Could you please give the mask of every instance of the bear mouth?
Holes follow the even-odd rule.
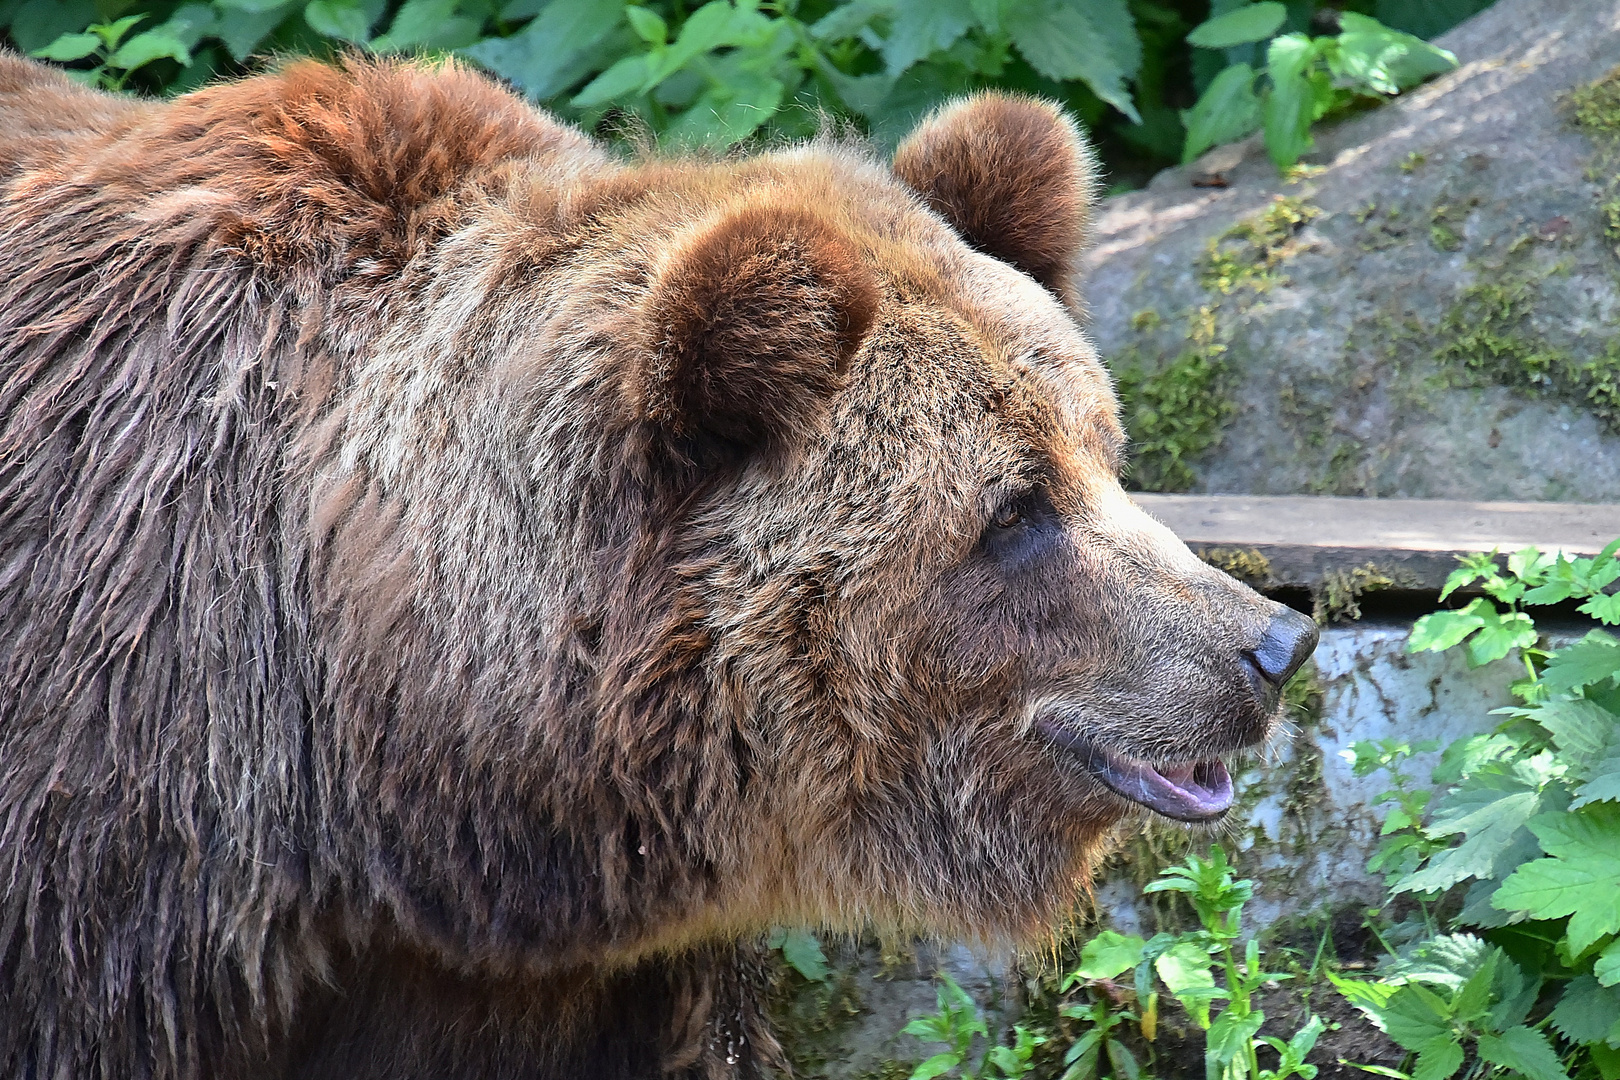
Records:
[[[1234,789],[1230,772],[1221,760],[1213,759],[1157,765],[1115,752],[1047,720],[1038,724],[1042,732],[1107,788],[1123,798],[1171,819],[1190,823],[1207,822],[1223,816],[1234,803]]]

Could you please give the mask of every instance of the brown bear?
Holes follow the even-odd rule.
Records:
[[[1283,683],[1315,643],[1313,624],[1206,567],[1127,498],[1118,481],[1126,447],[1108,377],[1082,332],[1069,277],[1091,202],[1091,160],[1072,123],[1044,102],[986,94],[926,120],[887,164],[854,141],[832,137],[745,157],[617,156],[456,65],[304,62],[165,102],[112,98],[14,56],[0,56],[0,1076],[25,1079],[753,1076],[772,1062],[749,947],[771,925],[868,926],[1014,942],[1039,934],[1073,898],[1104,833],[1137,806],[1188,821],[1217,817],[1233,798],[1223,758],[1266,737]]]

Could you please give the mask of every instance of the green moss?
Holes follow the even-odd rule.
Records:
[[[1620,67],[1616,67],[1600,78],[1571,92],[1566,100],[1571,122],[1593,134],[1620,139]]]
[[[1400,168],[1403,173],[1411,174],[1426,163],[1426,155],[1419,151],[1414,150],[1407,155],[1400,164]]]
[[[1318,624],[1358,620],[1361,616],[1360,597],[1366,593],[1397,586],[1398,580],[1371,562],[1348,570],[1332,569],[1324,573],[1322,580],[1313,591],[1313,614]]]
[[[1221,547],[1202,548],[1197,553],[1200,559],[1250,586],[1260,588],[1271,584],[1274,580],[1269,559],[1255,548]]]
[[[1158,371],[1149,371],[1137,366],[1123,366],[1117,371],[1118,388],[1125,417],[1125,425],[1132,438],[1133,455],[1128,477],[1133,487],[1146,491],[1184,491],[1196,480],[1190,462],[1219,442],[1222,426],[1234,408],[1224,389],[1230,372],[1217,355],[1188,349]]]
[[[1301,198],[1278,195],[1266,209],[1239,222],[1209,244],[1199,271],[1199,281],[1206,290],[1226,295],[1242,289],[1264,292],[1277,282],[1277,269],[1299,249],[1296,239],[1298,233],[1321,213]]]

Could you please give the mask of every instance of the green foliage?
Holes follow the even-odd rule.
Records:
[[[973,998],[947,974],[940,972],[936,1012],[912,1019],[902,1031],[927,1042],[944,1044],[947,1048],[918,1064],[910,1075],[910,1080],[931,1080],[935,1077],[955,1075],[964,1080],[1020,1079],[1029,1072],[1035,1051],[1047,1039],[1021,1026],[1014,1027],[1012,1044],[999,1044],[988,1047],[975,1066],[970,1064],[975,1038],[988,1039],[987,1026]]]
[[[1415,1057],[1411,1080],[1444,1080],[1460,1071],[1472,1050],[1475,1075],[1560,1080],[1576,1077],[1620,1078],[1620,640],[1600,629],[1556,651],[1542,645],[1527,607],[1580,600],[1580,610],[1607,625],[1620,624],[1620,606],[1610,588],[1620,577],[1619,540],[1591,559],[1525,549],[1500,562],[1496,553],[1468,556],[1447,581],[1444,596],[1467,587],[1484,592],[1460,610],[1434,613],[1419,621],[1408,644],[1413,651],[1463,648],[1471,665],[1500,661],[1516,650],[1527,674],[1512,687],[1521,705],[1499,710],[1509,718],[1493,732],[1447,746],[1433,779],[1450,787],[1429,803],[1417,796],[1400,767],[1413,750],[1395,743],[1353,746],[1358,776],[1384,768],[1397,778],[1383,832],[1387,838],[1372,863],[1391,877],[1393,890],[1433,899],[1466,887],[1452,924],[1477,928],[1480,934],[1431,931],[1391,961],[1375,984],[1335,979],[1344,994]]]
[[[1193,30],[1186,39],[1195,46],[1216,51],[1264,43],[1266,62],[1258,70],[1242,59],[1222,70],[1183,118],[1187,131],[1181,159],[1187,163],[1212,146],[1239,138],[1261,128],[1269,155],[1279,168],[1287,169],[1312,147],[1311,125],[1325,116],[1348,109],[1360,98],[1381,98],[1395,95],[1429,77],[1457,66],[1453,54],[1356,12],[1341,13],[1338,34],[1314,37],[1302,32],[1278,34],[1289,14],[1284,4],[1265,0],[1219,13]]]
[[[1125,425],[1132,438],[1132,460],[1129,478],[1133,486],[1148,491],[1178,491],[1191,487],[1194,477],[1189,463],[1218,442],[1224,422],[1233,409],[1225,388],[1227,368],[1221,358],[1219,346],[1188,349],[1159,370],[1150,371],[1128,361],[1116,365],[1117,384]]]
[[[1193,28],[1207,11],[1203,0],[742,0],[617,2],[613,0],[0,0],[0,31],[19,49],[60,64],[97,85],[150,92],[179,92],[250,68],[256,57],[357,49],[373,53],[455,53],[510,81],[536,102],[607,134],[646,129],[668,143],[723,148],[746,139],[804,135],[830,117],[862,127],[882,143],[893,144],[926,110],[956,94],[991,85],[1032,92],[1058,100],[1096,129],[1110,162],[1139,177],[1175,159],[1189,140],[1181,118],[1192,115],[1204,144],[1240,137],[1257,124],[1255,86],[1268,76],[1233,63],[1211,89],[1207,62],[1307,21],[1323,0],[1247,5],[1214,0],[1220,15]],[[1377,0],[1379,18],[1416,26],[1429,18],[1419,0]],[[1413,62],[1383,29],[1384,52],[1367,62],[1368,70],[1407,75]],[[1350,57],[1348,28],[1312,50]],[[1456,21],[1486,0],[1453,0]],[[1370,85],[1371,75],[1347,76],[1346,87]]]
[[[768,946],[781,952],[785,962],[806,979],[815,982],[825,982],[830,977],[830,970],[820,944],[810,931],[800,928],[791,929],[779,928],[772,932],[768,940]]]

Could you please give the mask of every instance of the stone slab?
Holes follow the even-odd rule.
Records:
[[[1137,493],[1132,497],[1206,559],[1263,588],[1318,588],[1329,575],[1373,568],[1393,583],[1384,587],[1413,592],[1437,592],[1461,554],[1496,549],[1506,553],[1528,546],[1590,556],[1620,535],[1620,504],[1594,504],[1413,499],[1381,499],[1307,496],[1175,495]],[[1246,555],[1253,555],[1247,575],[1240,572]]]

